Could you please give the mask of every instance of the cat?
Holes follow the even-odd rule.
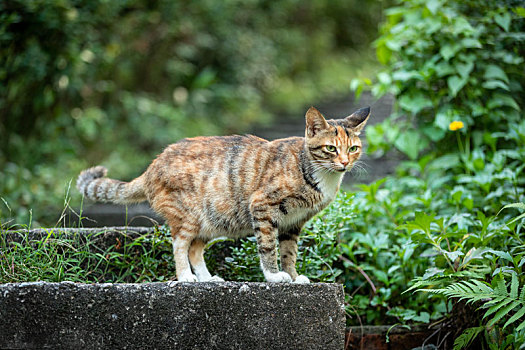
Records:
[[[148,201],[153,209],[166,219],[171,231],[177,279],[181,282],[214,281],[225,281],[220,277],[210,275],[204,260],[204,249],[208,241],[216,237],[224,236],[238,238],[255,234],[262,271],[267,282],[286,282],[309,283],[308,277],[298,274],[295,267],[298,250],[297,246],[300,232],[304,224],[333,200],[338,191],[345,172],[349,171],[362,154],[362,144],[359,137],[370,115],[370,107],[360,109],[344,119],[328,120],[315,108],[311,107],[305,115],[306,123],[305,137],[292,137],[270,141],[250,135],[244,136],[205,137],[187,138],[169,146],[154,160],[143,174],[130,182],[123,182],[105,177],[107,170],[100,165],[83,171],[78,177],[77,187],[84,196],[95,201],[127,204]],[[278,270],[277,241],[279,246],[282,271]]]

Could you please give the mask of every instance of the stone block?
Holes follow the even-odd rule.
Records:
[[[340,349],[344,348],[345,326],[344,297],[342,285],[317,283],[301,285],[293,284],[227,282],[223,283],[192,283],[92,284],[31,282],[33,283],[12,283],[0,285],[0,348],[106,349],[324,349]]]

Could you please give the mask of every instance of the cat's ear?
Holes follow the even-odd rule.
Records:
[[[306,136],[310,137],[314,137],[316,135],[321,131],[329,128],[330,127],[321,113],[314,107],[310,107],[306,114]]]
[[[366,124],[370,115],[370,107],[366,107],[358,110],[351,115],[347,117],[343,120],[345,120],[346,127],[351,128],[354,133],[358,135],[359,135],[362,130]]]

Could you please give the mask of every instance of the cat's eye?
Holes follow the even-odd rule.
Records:
[[[357,149],[360,147],[356,146],[353,146],[349,147],[349,151],[350,153],[354,153],[359,150]]]
[[[336,152],[336,147],[332,145],[326,145],[325,147],[327,151],[332,152]]]

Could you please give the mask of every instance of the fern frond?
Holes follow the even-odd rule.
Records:
[[[467,303],[473,303],[481,300],[492,299],[494,296],[494,290],[489,286],[481,281],[475,280],[470,281],[464,281],[452,284],[442,289],[435,289],[430,291],[434,293],[439,293],[444,295],[450,298],[458,298],[461,300],[467,299]]]
[[[516,328],[516,332],[517,330],[518,332],[524,329],[525,329],[525,320]]]
[[[508,325],[512,324],[519,319],[525,315],[525,307],[523,307],[515,313],[504,325],[503,328],[504,330]],[[525,321],[523,321],[522,325],[525,325]]]
[[[525,329],[525,320],[521,320],[525,317],[525,286],[520,290],[519,280],[517,275],[513,273],[509,288],[502,277],[497,277],[493,282],[494,289],[487,283],[474,279],[467,281],[462,281],[448,285],[444,288],[436,289],[419,289],[417,290],[435,294],[441,294],[449,298],[456,298],[467,303],[471,303],[482,302],[481,308],[486,309],[483,319],[487,319],[487,326],[492,327],[498,323],[514,311],[516,312],[505,322],[503,328],[516,324],[521,321],[515,330],[521,330]],[[464,345],[460,344],[468,344],[469,339],[473,339],[477,334],[464,333],[464,339],[468,340],[464,343],[459,342],[456,349],[461,349]]]
[[[467,303],[483,302],[481,307],[487,309],[486,313],[484,314],[483,319],[489,319],[487,325],[492,327],[499,322],[512,311],[517,309],[516,313],[505,323],[504,328],[520,320],[525,314],[525,288],[524,286],[518,296],[519,288],[519,282],[517,275],[513,274],[509,290],[503,278],[500,278],[495,281],[495,287],[493,288],[485,282],[477,280],[463,281],[452,284],[444,288],[438,289],[420,289],[420,291],[424,291],[436,294],[442,294],[449,298],[456,298],[460,301],[466,300]],[[525,321],[517,327],[525,328]]]
[[[490,307],[484,316],[484,318],[494,313],[506,305],[512,302],[514,300],[510,298],[506,298],[505,296],[498,296],[494,298],[494,299],[487,302],[482,306],[487,309],[490,305]]]
[[[425,289],[421,289],[421,287],[423,287],[435,285],[440,283],[440,281],[438,280],[416,280],[414,284],[402,293],[405,293],[416,290],[415,291],[417,292],[422,291],[428,291]]]
[[[496,282],[496,286],[494,290],[494,291],[497,295],[501,295],[503,296],[508,295],[508,292],[507,287],[503,278],[497,278]]]
[[[514,299],[516,299],[518,298],[518,294],[519,284],[518,278],[516,273],[513,273],[512,276],[510,292],[510,297]]]
[[[518,306],[522,305],[522,309],[523,308],[523,304],[518,301],[512,301],[512,299],[510,300],[513,302],[504,307],[499,310],[492,319],[488,322],[488,326],[492,326],[496,324],[498,322],[511,311]]]
[[[480,326],[481,327],[473,327],[465,329],[463,333],[455,339],[454,343],[454,347],[453,350],[460,350],[469,345],[472,341],[474,339],[484,330],[484,327]]]

